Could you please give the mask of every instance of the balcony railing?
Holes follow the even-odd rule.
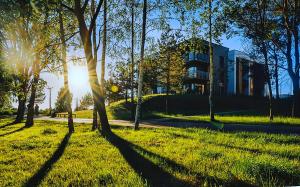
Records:
[[[194,78],[208,80],[209,78],[209,73],[207,72],[202,71],[198,70],[199,71],[187,72],[186,77],[187,78]]]
[[[209,62],[208,58],[209,59],[207,54],[197,53],[199,54],[195,53],[190,53],[186,54],[184,58],[185,60],[185,62],[195,61],[199,61],[207,63]]]

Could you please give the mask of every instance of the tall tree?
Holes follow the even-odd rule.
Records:
[[[269,67],[269,57],[268,53],[269,49],[270,39],[271,32],[274,26],[269,16],[268,11],[270,8],[270,6],[266,0],[249,0],[247,1],[227,1],[229,2],[228,6],[224,9],[229,16],[229,17],[243,33],[244,36],[250,39],[262,55],[264,60],[263,60],[265,68],[265,75],[267,83],[268,88],[269,108],[269,119],[273,121],[273,95]]]
[[[64,88],[64,89],[66,96],[65,98],[67,103],[68,121],[69,132],[71,133],[74,132],[74,128],[73,121],[71,103],[72,99],[71,94],[69,88],[68,72],[67,59],[67,48],[65,36],[65,32],[63,15],[62,8],[62,4],[60,4],[59,9],[59,21],[60,31],[61,49],[61,55],[63,67]]]
[[[94,58],[97,64],[98,59],[97,50],[98,52],[97,48],[97,44],[96,35],[97,26],[95,25],[92,32],[92,36],[93,48]],[[93,117],[92,130],[96,130],[98,128],[97,111],[96,105],[94,102],[93,113]],[[91,5],[91,15],[92,17],[95,13],[95,0],[92,0]]]
[[[131,71],[130,75],[131,81],[131,119],[134,120],[134,71],[135,67],[134,56],[134,49],[135,33],[134,35],[135,31],[134,24],[135,20],[134,13],[135,4],[135,0],[132,0],[131,5],[131,55]]]
[[[146,34],[146,30],[147,12],[147,0],[144,0],[143,5],[143,12],[142,31],[141,48],[140,61],[139,66],[139,70],[138,89],[138,96],[137,94],[138,99],[136,108],[135,123],[135,129],[136,131],[139,127],[139,123],[141,110],[142,96],[143,77],[144,59],[145,41]]]
[[[212,42],[212,0],[209,0],[209,12],[208,10],[209,18],[209,54],[210,72],[210,80],[209,78],[210,84],[210,92],[209,97],[210,115],[210,119],[212,122],[215,118],[214,117],[214,82],[214,76],[215,78],[214,71],[213,55]]]
[[[74,0],[74,8],[69,7],[65,4],[63,4],[65,8],[74,13],[74,14],[77,19],[80,33],[80,37],[82,42],[87,63],[89,77],[89,81],[92,91],[94,101],[97,107],[97,111],[99,115],[101,124],[102,131],[105,133],[110,132],[110,128],[108,120],[106,111],[105,104],[104,92],[99,89],[102,89],[99,83],[97,74],[96,69],[96,63],[95,59],[93,55],[91,35],[96,23],[95,23],[104,0],[100,0],[90,22],[89,26],[87,26],[85,15],[86,8],[88,4],[89,0],[85,0],[82,6],[80,0]]]

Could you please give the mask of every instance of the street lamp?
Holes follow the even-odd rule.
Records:
[[[51,115],[52,108],[51,107],[51,96],[52,88],[54,87],[47,87],[47,88],[49,91],[49,114]]]

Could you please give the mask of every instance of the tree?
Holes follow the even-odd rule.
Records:
[[[271,7],[272,15],[274,18],[273,24],[275,24],[276,28],[272,33],[271,40],[286,58],[286,70],[292,81],[293,89],[293,99],[292,116],[296,115],[300,116],[300,108],[297,104],[300,100],[300,89],[299,85],[300,80],[299,73],[300,66],[299,45],[299,30],[300,14],[299,16],[300,8],[300,4],[298,0],[289,0],[291,1],[284,0],[282,1],[276,0],[273,1],[273,6]],[[294,58],[292,57],[294,53]]]
[[[97,50],[98,52],[96,37],[96,32],[97,28],[96,25],[93,29],[92,33],[92,37],[93,49],[94,58],[97,64],[98,58]],[[95,104],[94,102],[93,113],[93,117],[92,130],[94,130],[98,128],[97,113],[97,109]],[[95,0],[92,0],[91,5],[91,15],[92,17],[95,13]]]
[[[250,0],[242,3],[240,2],[231,1],[225,10],[229,16],[229,18],[235,22],[236,26],[242,30],[245,37],[249,38],[263,56],[265,68],[265,76],[267,81],[269,96],[269,116],[270,120],[273,120],[273,96],[269,68],[269,55],[268,55],[270,39],[272,29],[274,29],[274,25],[272,21],[269,16],[268,11],[271,8],[266,0]]]
[[[31,52],[29,43],[26,39],[28,35],[27,29],[29,24],[28,19],[30,15],[30,8],[27,3],[20,1],[13,1],[11,2],[4,2],[0,4],[1,8],[4,12],[5,17],[1,17],[0,29],[1,37],[1,44],[3,61],[7,64],[12,74],[12,95],[17,98],[18,103],[17,114],[15,119],[15,123],[19,123],[24,119],[24,115],[26,106],[27,96],[30,89],[30,83],[32,59],[30,54]]]
[[[89,76],[89,80],[92,91],[94,101],[97,107],[97,110],[100,117],[101,126],[103,133],[110,132],[110,128],[106,112],[104,95],[102,94],[105,93],[99,89],[102,89],[99,83],[97,76],[96,67],[96,62],[93,54],[91,36],[93,28],[95,27],[95,23],[104,0],[100,0],[97,6],[96,10],[91,19],[89,27],[87,25],[85,18],[85,13],[89,0],[86,0],[82,6],[80,0],[74,0],[74,8],[70,7],[65,4],[62,5],[74,14],[77,19],[79,28],[80,36],[82,42],[87,63]]]
[[[65,104],[68,114],[68,123],[69,131],[70,133],[74,132],[74,128],[73,121],[71,104],[72,98],[69,88],[68,73],[68,69],[67,62],[66,57],[67,59],[67,48],[65,36],[65,32],[63,16],[62,8],[62,4],[60,4],[59,9],[59,20],[60,32],[61,50],[61,54],[63,69],[64,86],[63,93],[65,96],[61,96],[65,99],[66,105]]]
[[[91,93],[86,93],[88,94],[84,95],[80,101],[79,109],[82,110],[86,110],[90,107],[94,105],[93,99],[93,95],[92,97]]]
[[[66,93],[66,89],[67,88],[63,87],[59,90],[55,105],[55,112],[68,112],[68,106],[71,99],[72,101],[72,94],[67,95]]]
[[[184,61],[182,57],[183,52],[180,45],[182,37],[178,31],[174,32],[173,33],[171,29],[167,29],[166,31],[162,33],[161,38],[159,42],[159,47],[160,49],[158,63],[156,68],[160,68],[158,77],[157,84],[166,88],[165,113],[168,113],[168,97],[171,90],[176,91],[181,91],[182,87],[183,78],[185,69],[184,66]]]
[[[138,96],[137,94],[138,99],[136,108],[135,125],[135,130],[137,130],[139,126],[140,114],[141,111],[142,95],[143,77],[144,55],[145,42],[146,30],[147,10],[147,0],[144,0],[143,5],[143,17],[142,30],[141,49],[141,53],[139,66],[139,70],[138,89]]]
[[[8,68],[4,63],[2,60],[1,53],[0,55],[0,94],[0,113],[2,113],[11,109],[11,92],[13,87],[12,82],[13,78],[11,73]],[[1,48],[0,50],[1,52]]]

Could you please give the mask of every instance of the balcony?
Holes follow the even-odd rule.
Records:
[[[195,61],[199,61],[207,63],[209,63],[209,58],[207,54],[200,53],[196,53],[190,52],[191,53],[187,53],[184,57],[184,59],[186,63],[188,62]]]
[[[187,72],[186,77],[186,78],[191,79],[198,79],[209,80],[209,73],[207,72],[202,71],[198,70],[197,71],[193,71]]]

